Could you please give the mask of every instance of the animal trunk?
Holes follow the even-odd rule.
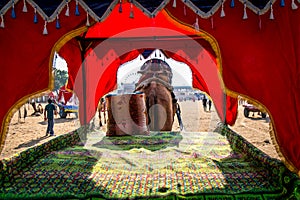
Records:
[[[151,95],[147,97],[147,103],[148,121],[148,125],[150,130],[153,131],[160,131],[162,127],[159,122],[160,122],[159,111],[160,113],[159,108],[157,102],[157,96],[153,95]]]
[[[174,113],[171,94],[170,93],[163,85],[155,83],[156,82],[151,82],[147,87],[143,89],[143,91],[146,95],[146,104],[148,116],[148,120],[147,124],[150,131],[171,131],[174,117]]]

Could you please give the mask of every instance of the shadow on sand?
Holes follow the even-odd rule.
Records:
[[[57,118],[54,120],[54,124],[55,122],[57,124],[70,122],[78,120],[78,118]],[[38,122],[39,124],[43,125],[47,125],[47,121],[42,121]]]
[[[26,147],[31,147],[43,140],[50,137],[47,136],[45,136],[35,139],[29,141],[21,144],[14,148],[17,149],[18,149]]]

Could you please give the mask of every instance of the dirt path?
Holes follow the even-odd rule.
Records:
[[[16,153],[24,150],[35,145],[43,143],[51,139],[51,137],[45,137],[45,132],[48,124],[44,121],[42,116],[29,116],[24,120],[18,121],[18,114],[15,114],[12,119],[6,139],[6,142],[4,148],[1,153],[0,159],[11,156]],[[245,138],[255,146],[262,150],[271,157],[275,158],[279,158],[279,157],[269,136],[269,118],[263,119],[256,115],[251,118],[246,118],[243,116],[242,107],[239,108],[238,118],[234,126],[230,127]],[[206,132],[213,131],[219,121],[219,119],[213,107],[211,112],[204,112],[201,101],[192,102],[192,101],[179,102],[180,103],[184,127],[186,132]],[[65,119],[60,119],[57,115],[55,122],[54,130],[56,135],[60,135],[65,134],[80,127],[79,122],[73,113]],[[175,121],[172,129],[179,132],[179,124],[175,115]],[[97,116],[94,120],[95,128],[99,129]],[[29,106],[28,115],[34,112]],[[105,126],[100,130],[106,131]]]

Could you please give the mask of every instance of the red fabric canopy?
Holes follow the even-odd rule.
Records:
[[[80,106],[87,114],[81,121],[87,124],[90,115],[94,112],[95,106],[101,95],[106,93],[115,87],[116,80],[115,73],[119,65],[137,56],[139,50],[151,47],[167,50],[169,57],[187,62],[193,71],[193,86],[207,91],[218,100],[223,99],[227,102],[222,102],[218,109],[219,117],[226,116],[227,123],[234,123],[236,115],[236,100],[228,96],[223,98],[219,90],[214,94],[210,91],[211,85],[219,84],[221,89],[225,88],[226,94],[235,95],[240,94],[262,104],[269,113],[274,127],[276,143],[279,151],[283,156],[285,164],[293,171],[299,173],[300,167],[300,139],[300,87],[300,48],[300,12],[289,7],[280,7],[277,1],[273,6],[275,20],[270,20],[268,14],[260,15],[253,12],[248,12],[248,18],[243,20],[244,6],[238,2],[233,9],[226,0],[224,5],[225,17],[219,17],[219,12],[207,19],[202,19],[193,11],[185,7],[185,2],[178,1],[175,9],[170,2],[155,18],[149,18],[133,6],[134,19],[129,18],[130,4],[123,2],[123,13],[118,13],[116,6],[107,18],[89,29],[86,35],[82,34],[86,29],[86,15],[82,14],[78,16],[72,15],[68,16],[60,15],[61,29],[55,29],[55,23],[50,22],[46,24],[49,35],[43,35],[44,21],[41,17],[36,25],[32,21],[34,8],[28,7],[29,13],[22,13],[22,4],[18,2],[14,7],[17,17],[14,19],[5,14],[5,28],[0,28],[0,69],[2,77],[0,81],[0,90],[3,95],[0,112],[1,128],[0,140],[2,150],[9,121],[13,114],[15,106],[19,106],[26,101],[29,96],[52,88],[51,68],[54,51],[58,51],[67,60],[70,76],[67,87],[75,89],[81,97],[80,102],[94,102],[89,105]],[[191,46],[174,45],[174,41],[179,41],[187,37],[193,40],[192,45],[198,45],[194,51],[190,51]],[[215,67],[208,71],[201,71],[198,60]],[[215,82],[207,77],[209,72],[215,72],[213,76],[219,73],[222,78]],[[82,87],[83,79],[91,75],[93,77],[86,87]],[[194,31],[193,25],[198,17],[201,32]],[[135,33],[142,27],[146,28],[141,37]],[[75,10],[75,0],[68,3],[71,10]],[[95,49],[100,45],[109,45],[107,49],[101,50]],[[105,66],[95,70],[89,66],[100,66]],[[82,9],[79,5],[80,13],[87,13]],[[120,33],[123,38],[116,39]],[[171,41],[170,32],[173,37],[173,44]],[[130,43],[135,45],[130,50]],[[148,27],[154,27],[151,32]],[[134,39],[128,43],[128,38]],[[105,38],[112,38],[108,42]],[[154,39],[153,35],[160,36]],[[222,104],[226,111],[221,109]]]
[[[240,94],[262,104],[269,114],[274,128],[277,148],[283,155],[283,160],[290,169],[299,173],[300,165],[300,148],[298,148],[300,143],[300,108],[299,104],[300,100],[300,75],[299,67],[300,61],[300,14],[299,10],[293,10],[289,7],[281,7],[277,2],[273,6],[275,20],[269,20],[269,14],[259,16],[258,13],[248,12],[248,19],[242,20],[244,4],[236,4],[235,8],[230,8],[226,1],[224,9],[227,17],[221,18],[218,13],[214,15],[207,20],[199,18],[199,22],[200,28],[210,33],[218,42],[222,55],[222,76],[226,87],[231,92]],[[188,9],[186,11],[186,16],[192,16],[186,18],[182,12],[176,12],[171,5],[167,5],[166,10],[177,20],[186,24],[194,24],[196,16],[195,13]],[[181,1],[177,7],[184,6]]]
[[[67,104],[67,103],[71,98],[73,95],[73,93],[67,90],[66,86],[62,86],[59,90],[58,95],[58,102],[62,102],[63,104]]]
[[[116,81],[116,72],[121,63],[128,62],[121,57],[132,49],[138,49],[143,51],[143,48],[158,48],[170,52],[166,55],[178,61],[186,62],[192,70],[194,79],[193,86],[204,91],[210,95],[213,99],[221,120],[231,125],[235,122],[237,111],[237,106],[230,107],[226,105],[226,99],[231,99],[231,97],[227,97],[222,90],[223,83],[219,78],[219,66],[215,57],[210,54],[210,52],[217,54],[207,43],[213,41],[205,33],[197,31],[188,27],[184,27],[172,19],[164,12],[159,13],[155,18],[155,20],[147,17],[139,10],[135,10],[135,19],[125,18],[120,18],[120,14],[116,8],[104,22],[98,23],[89,29],[83,40],[94,39],[98,41],[96,46],[93,46],[94,52],[86,54],[85,61],[77,76],[77,88],[74,89],[79,98],[80,102],[85,102],[85,106],[81,106],[82,111],[86,110],[86,115],[81,115],[81,122],[84,124],[90,121],[94,114],[100,98],[105,94],[101,88],[105,88],[107,93],[115,87]],[[117,21],[121,24],[128,24],[128,26],[110,26]],[[104,79],[107,75],[109,81],[99,81],[104,78]],[[113,73],[105,75],[104,72],[108,70]],[[232,99],[230,102],[237,105],[237,101]],[[202,46],[202,42],[209,50],[209,52]],[[110,38],[101,42],[103,38]],[[121,58],[113,62],[117,57]],[[70,79],[75,80],[71,75]],[[102,83],[106,83],[104,87]]]

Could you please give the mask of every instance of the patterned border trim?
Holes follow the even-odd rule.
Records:
[[[148,16],[151,17],[155,17],[158,13],[161,10],[168,4],[170,0],[164,0],[152,13],[150,12],[140,4],[140,3],[135,0],[133,0],[132,3],[143,12]]]
[[[240,0],[239,0],[241,3],[246,4],[246,7],[253,11],[253,12],[258,14],[260,15],[264,14],[270,10],[272,5],[277,1],[275,0],[270,0],[263,9],[260,9],[252,4],[250,1]]]
[[[286,195],[290,196],[291,199],[300,197],[300,180],[297,174],[289,171],[282,161],[275,159],[270,157],[250,143],[244,138],[237,133],[232,130],[225,125],[220,123],[216,129],[220,133],[226,136],[228,140],[231,145],[232,149],[241,152],[258,161],[264,164],[269,167],[271,174],[280,176],[280,182],[286,189]],[[275,166],[279,166],[279,168]]]
[[[283,163],[280,160],[269,157],[269,156],[254,146],[241,136],[223,124],[219,124],[219,126],[215,130],[219,132],[225,136],[226,136],[230,143],[233,149],[248,155],[248,156],[253,158],[267,165],[274,166],[282,165],[284,167]]]
[[[57,16],[61,14],[62,10],[66,7],[67,7],[70,2],[75,1],[75,0],[62,0],[61,4],[59,5],[50,17],[46,15],[44,11],[36,4],[34,0],[26,0],[24,2],[25,2],[32,6],[43,19],[48,22],[52,22],[56,20]],[[100,17],[94,13],[90,7],[83,1],[85,0],[76,0],[78,3],[88,14],[90,16],[96,21],[98,22],[101,21],[107,17],[113,9],[118,3],[118,0],[114,0],[110,5],[104,14]],[[0,14],[3,15],[11,8],[17,3],[20,1],[22,2],[21,0],[13,0],[9,2],[0,10]]]
[[[99,22],[104,20],[110,13],[113,9],[118,3],[118,0],[114,0],[110,5],[103,15],[102,17],[97,16],[92,10],[92,9],[89,8],[87,4],[85,4],[84,0],[78,0],[78,2],[87,12],[95,21]]]
[[[79,143],[80,139],[79,134],[77,129],[76,131],[63,135],[57,137],[47,142],[40,145],[38,145],[16,154],[13,157],[0,160],[0,180],[1,180],[8,181],[16,175],[18,175],[21,170],[27,166],[28,166],[37,159],[43,156],[44,156],[52,151],[58,150],[64,148],[68,146],[71,146]],[[1,181],[0,181],[0,185],[1,185]]]
[[[214,15],[226,1],[227,0],[220,0],[214,5],[210,11],[206,13],[201,10],[196,6],[189,0],[182,0],[188,7],[201,17],[206,19]],[[263,9],[261,9],[252,4],[250,1],[244,0],[239,0],[239,2],[243,4],[252,11],[257,14],[262,15],[269,11],[270,10],[272,5],[277,1],[275,0],[270,0]]]
[[[206,13],[201,10],[196,6],[189,0],[183,0],[184,3],[199,16],[202,18],[206,19],[214,15],[221,6],[222,6],[223,2],[224,1],[220,0],[213,6],[211,10]]]
[[[110,13],[113,9],[121,0],[114,0],[103,15],[104,16],[97,16],[87,4],[82,0],[62,0],[61,4],[57,8],[53,14],[49,17],[45,14],[41,8],[36,4],[34,0],[10,0],[0,11],[0,15],[5,15],[8,10],[21,1],[22,2],[30,4],[34,8],[36,9],[39,14],[45,21],[50,22],[54,21],[64,8],[67,7],[67,4],[73,2],[71,1],[75,1],[85,10],[86,10],[88,15],[92,17],[95,21],[99,22],[105,19]],[[206,19],[212,16],[222,7],[226,0],[220,0],[213,6],[211,10],[206,13],[193,4],[191,0],[181,0],[184,4],[196,13],[199,17]],[[263,9],[261,9],[252,4],[251,1],[243,0],[238,1],[245,6],[245,10],[247,8],[253,12],[259,15],[263,15],[271,9],[272,12],[272,6],[277,0],[270,0]],[[151,13],[136,0],[132,0],[128,2],[130,2],[143,12],[150,17],[155,17],[158,13],[161,10],[168,4],[169,4],[171,0],[165,0]],[[294,0],[291,5],[291,9],[297,9],[298,7]],[[176,3],[173,2],[177,0],[173,0],[171,3],[173,3],[173,7],[176,7]]]
[[[67,2],[66,1],[62,1],[61,3],[49,18],[44,12],[34,1],[35,0],[27,0],[27,3],[31,5],[34,9],[36,9],[37,12],[45,21],[50,22],[54,21],[56,19],[57,15],[59,15],[63,9],[67,4]]]

